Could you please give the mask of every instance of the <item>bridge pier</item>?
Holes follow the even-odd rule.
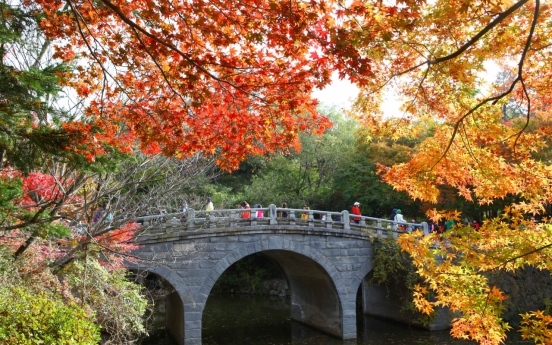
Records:
[[[287,251],[272,251],[263,252],[263,254],[271,258],[280,265],[287,279],[291,294],[291,319],[308,325],[323,332],[339,337],[343,337],[342,318],[342,311],[339,294],[335,285],[331,277],[321,266],[311,259],[302,255]]]

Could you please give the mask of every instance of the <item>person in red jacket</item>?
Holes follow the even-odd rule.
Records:
[[[360,204],[359,202],[355,202],[353,207],[352,208],[352,213],[356,215],[361,215],[360,208]],[[355,217],[354,220],[355,223],[359,225],[360,219],[359,217]]]
[[[242,208],[247,210],[248,211],[244,211],[241,215],[240,218],[247,219],[249,219],[251,214],[250,213],[250,205],[245,201],[243,201],[239,203],[239,208]]]

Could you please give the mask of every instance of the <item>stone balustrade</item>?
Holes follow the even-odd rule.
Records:
[[[349,233],[356,232],[380,238],[386,238],[390,235],[396,237],[403,233],[411,232],[415,229],[419,229],[428,235],[428,223],[399,223],[386,219],[354,215],[345,210],[341,212],[280,208],[273,204],[265,208],[237,209],[222,209],[210,211],[196,211],[192,209],[185,213],[183,212],[139,217],[135,220],[144,226],[144,230],[138,239],[139,242],[165,239],[178,237],[186,234],[219,231],[226,231],[230,232],[240,229],[252,229],[261,230],[265,228],[283,228],[328,230],[332,232],[341,231]],[[251,213],[249,218],[242,218],[245,212]],[[263,213],[263,217],[256,217],[259,210]],[[307,214],[307,218],[302,218],[302,214]],[[358,224],[354,220],[359,219]]]

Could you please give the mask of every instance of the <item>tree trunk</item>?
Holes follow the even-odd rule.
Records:
[[[27,250],[34,241],[36,237],[34,236],[30,236],[25,242],[24,244],[20,246],[14,254],[14,258],[17,258]]]

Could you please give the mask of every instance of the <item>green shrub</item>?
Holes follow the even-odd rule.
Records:
[[[99,327],[94,324],[93,319],[81,308],[73,302],[67,303],[43,292],[33,293],[24,287],[11,285],[0,287],[0,343],[14,345],[29,345],[42,344],[46,345],[97,344],[100,339]]]

